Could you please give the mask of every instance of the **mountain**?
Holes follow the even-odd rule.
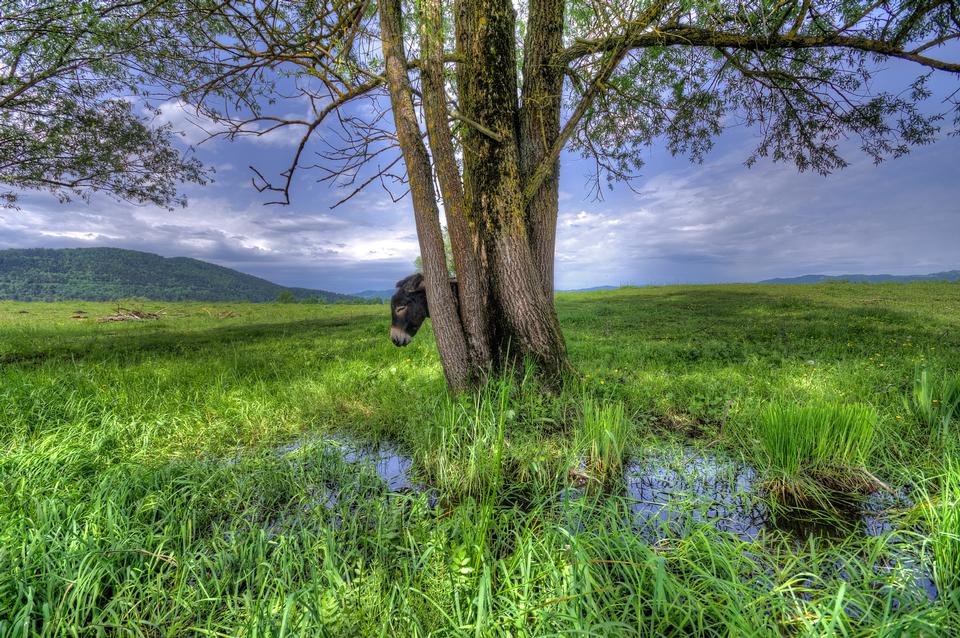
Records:
[[[365,299],[374,299],[379,298],[382,300],[389,300],[396,291],[396,288],[386,290],[366,290],[352,294],[353,296]]]
[[[257,277],[199,260],[183,257],[166,258],[152,253],[113,248],[79,248],[75,249],[16,249],[0,250],[0,299],[32,301],[79,300],[95,301],[139,297],[157,300],[240,301],[261,302],[274,301],[282,291],[289,291],[296,300],[317,300],[327,303],[359,301],[356,297],[327,291],[302,288],[288,288]]]
[[[758,283],[783,284],[802,284],[826,282],[831,281],[859,283],[905,282],[920,281],[960,281],[960,269],[923,275],[892,275],[888,274],[870,275],[859,274],[834,276],[820,275],[807,275],[790,278],[778,278],[763,280]]]
[[[616,290],[621,286],[604,285],[596,286],[584,288],[576,289],[557,290],[557,292],[592,292],[597,291]]]

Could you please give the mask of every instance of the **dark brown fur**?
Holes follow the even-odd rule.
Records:
[[[397,290],[391,298],[391,339],[396,346],[406,346],[416,334],[425,319],[430,316],[426,295],[424,278],[421,273],[416,273],[396,282]],[[450,280],[455,299],[458,291],[456,280]]]

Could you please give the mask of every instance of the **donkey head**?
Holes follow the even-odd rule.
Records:
[[[423,274],[417,273],[396,282],[397,290],[391,298],[391,313],[392,317],[391,334],[391,339],[396,346],[407,346],[419,329],[423,322],[429,315]]]

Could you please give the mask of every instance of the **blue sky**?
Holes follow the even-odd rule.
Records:
[[[557,257],[557,288],[566,289],[609,284],[654,284],[744,281],[807,274],[879,273],[916,274],[960,268],[960,138],[943,135],[936,144],[915,149],[910,155],[876,166],[849,141],[849,168],[827,177],[798,173],[792,165],[762,161],[748,170],[743,164],[756,142],[756,131],[736,127],[726,131],[703,164],[692,164],[655,146],[645,153],[645,165],[632,190],[622,185],[605,193],[602,201],[591,200],[585,175],[591,172],[591,163],[569,154],[563,155]],[[63,204],[48,195],[26,194],[19,210],[0,210],[0,248],[114,246],[207,260],[283,284],[347,292],[389,288],[411,271],[418,250],[409,199],[396,203],[376,185],[335,210],[329,207],[346,192],[317,182],[317,172],[302,172],[294,184],[291,206],[265,206],[266,197],[252,188],[249,164],[274,174],[286,168],[298,138],[294,131],[281,131],[262,138],[206,142],[196,147],[197,156],[217,170],[214,184],[188,188],[189,206],[173,211],[118,202],[105,197]],[[160,118],[183,132],[184,143],[196,143],[202,136],[176,104],[167,104]],[[903,82],[910,68],[897,65],[881,80],[891,87]],[[941,75],[934,84],[940,94],[956,88],[956,79]]]

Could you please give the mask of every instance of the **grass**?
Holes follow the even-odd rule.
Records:
[[[492,497],[500,487],[503,479],[504,437],[506,421],[513,416],[508,408],[512,388],[508,376],[494,381],[474,396],[457,398],[444,397],[440,402],[435,417],[425,430],[425,442],[416,448],[421,452],[418,458],[419,465],[445,493],[458,497]]]
[[[928,430],[932,439],[942,445],[948,445],[956,439],[957,428],[960,427],[960,375],[952,376],[944,372],[938,381],[926,367],[918,365],[913,383],[912,391],[904,400],[905,410],[913,416],[915,420]]]
[[[593,477],[603,483],[608,483],[620,477],[626,450],[627,441],[632,429],[631,425],[625,415],[623,403],[618,401],[601,404],[588,396],[583,402],[583,413],[581,429],[581,445],[585,450],[585,459],[586,467]]]
[[[942,599],[955,610],[960,610],[960,467],[955,460],[950,459],[943,474],[938,477],[936,491],[930,490],[928,484],[922,493],[923,499],[921,506],[926,527],[930,535],[928,541],[933,569],[933,578],[939,589]]]
[[[144,310],[164,312],[160,321],[97,324],[115,305],[88,303],[37,304],[0,302],[0,636],[232,636],[849,635],[950,635],[960,630],[960,608],[951,585],[955,553],[956,447],[930,437],[930,427],[907,408],[917,365],[955,375],[960,369],[960,286],[919,282],[907,285],[683,286],[558,295],[558,307],[573,362],[582,375],[558,392],[547,392],[521,371],[474,396],[447,397],[429,325],[407,349],[395,348],[387,338],[389,318],[384,306],[145,304]],[[767,477],[767,453],[756,437],[759,416],[769,406],[869,405],[875,416],[872,445],[856,440],[823,451],[825,462],[806,467],[864,466],[908,500],[878,501],[879,531],[864,532],[869,518],[844,521],[840,534],[798,533],[767,522],[753,539],[718,530],[707,506],[680,487],[664,499],[677,518],[650,537],[637,531],[636,504],[615,490],[574,493],[568,474],[588,448],[606,466],[656,449],[714,451],[745,459]],[[390,494],[374,472],[342,459],[325,441],[340,437],[390,441],[413,460],[412,473],[432,491]],[[772,505],[765,491],[745,488],[739,497],[761,512]],[[931,562],[940,593],[932,598],[917,578]],[[735,479],[721,472],[706,488],[723,493]],[[783,458],[799,458],[792,442]],[[70,319],[81,308],[91,319]]]
[[[826,491],[847,493],[861,491],[870,484],[864,467],[869,458],[875,435],[877,414],[871,407],[857,404],[814,403],[803,405],[777,403],[770,404],[761,414],[755,431],[765,455],[767,480],[770,491],[780,500],[795,504],[821,500]]]

